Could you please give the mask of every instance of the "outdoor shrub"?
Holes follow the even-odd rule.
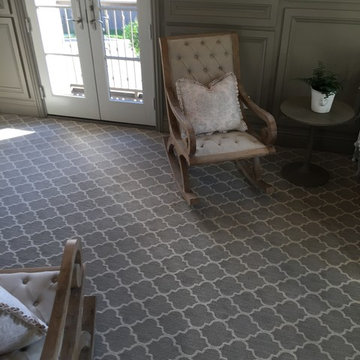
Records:
[[[129,23],[125,26],[124,30],[125,34],[124,38],[129,39],[132,47],[134,50],[136,55],[139,56],[140,54],[139,38],[138,27],[138,21],[136,20],[134,21]]]

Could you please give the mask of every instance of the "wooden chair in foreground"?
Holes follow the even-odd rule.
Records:
[[[20,351],[28,353],[26,359],[57,360],[92,359],[95,322],[95,296],[83,296],[84,268],[81,256],[81,246],[79,240],[67,240],[65,247],[62,262],[60,267],[18,269],[0,270],[0,285],[19,300],[38,317],[48,325],[48,329],[43,346],[39,347],[36,343]]]
[[[189,166],[227,161],[235,161],[239,169],[245,176],[250,183],[269,194],[273,188],[261,180],[261,168],[259,158],[275,152],[273,145],[276,139],[277,131],[276,123],[272,115],[255,104],[246,93],[241,83],[239,55],[239,39],[236,33],[225,33],[220,34],[210,34],[166,37],[160,39],[163,74],[170,135],[164,138],[167,154],[176,180],[186,201],[191,204],[198,199],[190,188],[188,170]],[[265,127],[257,134],[251,127],[242,110],[243,116],[248,128],[248,132],[232,131],[226,134],[216,133],[209,135],[196,135],[193,126],[181,109],[176,93],[175,83],[179,79],[185,78],[194,80],[205,85],[229,72],[234,73],[238,82],[239,98],[241,110],[245,107],[265,122]],[[253,158],[254,162],[252,166],[247,166],[241,160]]]

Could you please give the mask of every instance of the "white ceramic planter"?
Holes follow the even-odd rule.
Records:
[[[334,100],[335,94],[329,95],[331,96],[326,97],[326,95],[318,91],[311,88],[311,110],[318,113],[328,113],[330,110]]]

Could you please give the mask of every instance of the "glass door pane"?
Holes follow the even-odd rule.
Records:
[[[108,92],[109,100],[114,101],[119,101],[142,102],[143,96],[142,80],[140,56],[138,16],[137,12],[136,1],[121,2],[111,1],[101,1],[101,21],[108,82]]]
[[[154,94],[154,69],[153,46],[150,30],[151,26],[151,0],[86,0],[89,17],[89,29],[98,94],[101,119],[134,124],[155,125]]]
[[[42,41],[52,93],[55,95],[68,96],[79,96],[84,97],[84,86],[79,56],[78,43],[75,30],[74,17],[70,1],[35,1],[38,22]]]
[[[153,47],[150,30],[151,18],[151,0],[109,0],[105,1],[95,0],[27,0],[26,5],[32,25],[32,36],[47,108],[49,114],[98,119],[135,124],[155,125],[154,92],[154,70]]]
[[[31,21],[31,31],[42,87],[44,91],[44,100],[48,114],[95,119],[100,118],[94,69],[89,34],[89,28],[86,4],[86,0],[26,0],[25,3],[28,15]]]

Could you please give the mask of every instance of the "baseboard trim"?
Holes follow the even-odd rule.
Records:
[[[2,98],[0,102],[0,109],[1,113],[6,114],[14,114],[32,116],[39,116],[39,112],[36,103],[32,101],[27,101],[15,99],[6,99]]]

